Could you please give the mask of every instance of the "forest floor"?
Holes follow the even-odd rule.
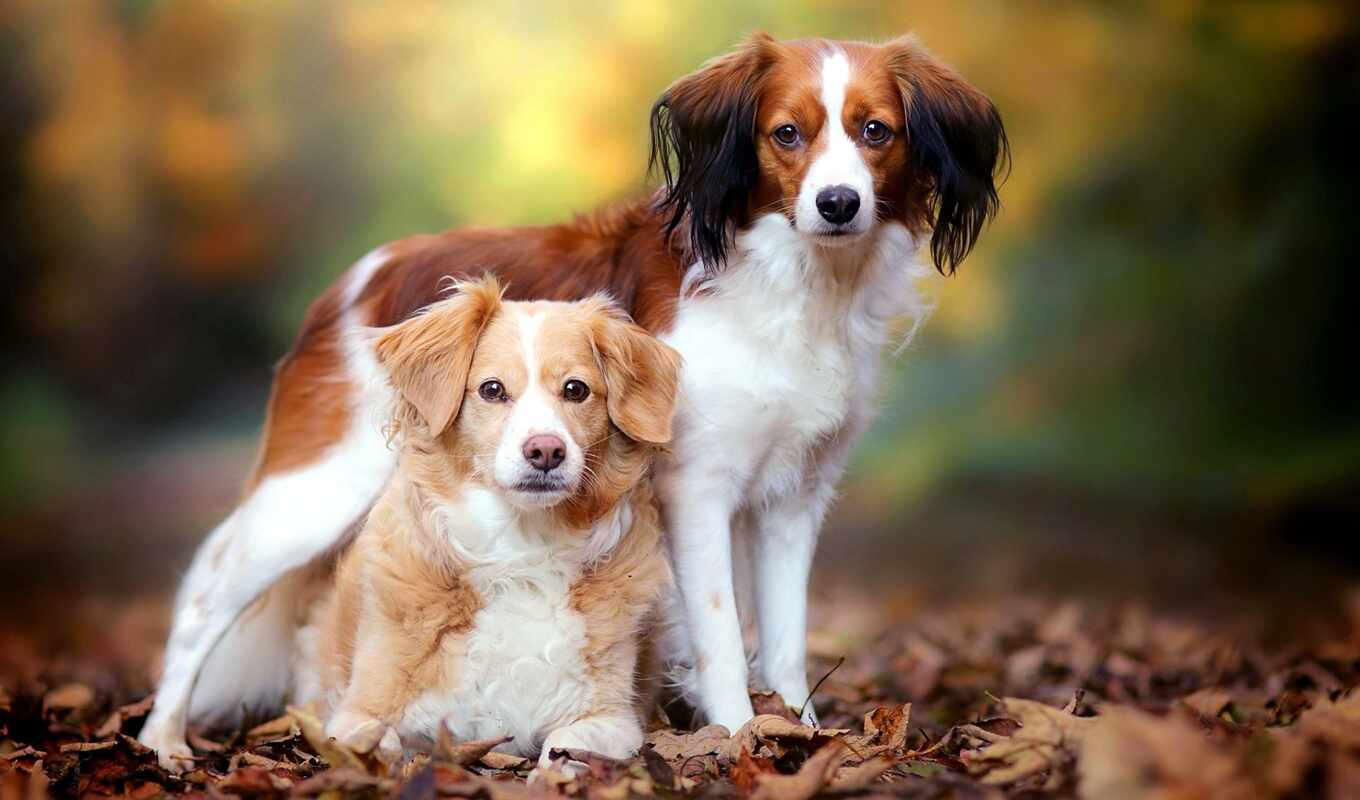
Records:
[[[0,799],[44,796],[289,795],[507,798],[547,794],[573,797],[746,797],[799,800],[816,796],[1180,798],[1353,797],[1360,793],[1360,615],[1360,594],[1343,595],[1324,624],[1261,624],[1260,617],[1199,619],[1134,603],[1048,601],[1002,596],[940,604],[916,604],[888,616],[875,596],[846,592],[820,598],[811,644],[815,673],[828,675],[814,695],[824,728],[801,727],[779,697],[755,695],[759,716],[733,737],[720,727],[691,731],[655,725],[640,756],[624,762],[565,752],[585,765],[576,776],[549,769],[529,783],[530,762],[486,751],[495,742],[447,742],[430,758],[417,758],[390,775],[364,755],[342,751],[319,735],[306,712],[195,740],[196,768],[184,776],[169,776],[134,738],[146,713],[167,611],[162,600],[150,598],[113,605],[75,602],[46,614],[30,611],[0,631]],[[43,623],[57,617],[68,620],[57,636]]]
[[[801,727],[780,698],[756,695],[759,717],[732,737],[724,729],[654,726],[640,756],[620,763],[575,752],[586,768],[574,777],[553,770],[528,783],[531,764],[486,751],[492,743],[456,742],[389,775],[361,754],[342,752],[316,734],[305,714],[260,720],[240,730],[195,737],[196,768],[182,776],[167,775],[135,740],[149,707],[168,620],[168,597],[202,532],[232,504],[232,483],[252,453],[185,446],[157,466],[109,471],[117,479],[23,517],[0,518],[0,798],[45,796],[288,795],[512,798],[523,796],[705,798],[754,796],[770,800],[802,800],[816,796],[1178,798],[1340,798],[1360,795],[1360,585],[1346,559],[1274,537],[1249,515],[1202,520],[1026,487],[962,486],[906,515],[851,487],[825,533],[812,588],[811,663],[822,730]]]

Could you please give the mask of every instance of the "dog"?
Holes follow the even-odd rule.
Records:
[[[297,636],[294,700],[319,706],[329,719],[326,733],[345,745],[395,765],[406,751],[430,751],[445,726],[454,740],[514,737],[502,748],[524,756],[576,748],[621,758],[636,753],[644,736],[634,688],[640,636],[671,576],[648,478],[652,453],[671,438],[680,356],[625,318],[609,301],[503,303],[494,278],[458,286],[454,295],[376,337],[374,350],[398,394],[391,434],[403,442],[395,474],[310,608]]]
[[[186,723],[240,703],[194,686],[210,655],[225,663],[253,643],[233,625],[243,611],[287,575],[335,548],[375,502],[398,462],[372,415],[392,394],[361,329],[396,324],[438,298],[443,280],[494,273],[508,283],[510,299],[577,299],[606,291],[643,327],[677,350],[684,359],[673,443],[658,458],[654,482],[676,583],[658,645],[684,692],[708,721],[736,730],[753,715],[741,612],[753,610],[757,637],[756,679],[816,720],[805,671],[807,585],[820,527],[853,445],[872,418],[882,350],[898,317],[922,320],[929,306],[915,286],[927,252],[941,274],[954,272],[999,206],[996,183],[1010,159],[1005,129],[994,103],[908,36],[880,44],[810,40],[780,41],[759,33],[668,88],[651,111],[652,163],[665,184],[657,194],[556,225],[513,229],[462,229],[389,243],[360,260],[310,307],[296,343],[277,369],[260,455],[240,505],[208,538],[193,560],[177,600],[157,701],[140,736],[172,769],[187,754]]]

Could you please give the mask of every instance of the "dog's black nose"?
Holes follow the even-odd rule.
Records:
[[[560,465],[566,458],[565,446],[562,440],[554,435],[543,434],[530,437],[523,445],[522,452],[525,459],[535,468],[544,472],[551,471]]]
[[[837,185],[821,190],[816,197],[816,207],[823,218],[832,224],[841,225],[849,222],[854,218],[860,206],[860,197],[854,189],[845,185]]]

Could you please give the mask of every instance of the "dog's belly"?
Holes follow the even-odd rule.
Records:
[[[510,736],[514,739],[497,749],[526,756],[536,754],[548,733],[581,717],[590,709],[594,691],[583,656],[587,642],[583,619],[569,605],[568,591],[514,580],[495,586],[490,599],[478,613],[472,630],[464,636],[446,637],[440,657],[446,659],[447,685],[427,689],[409,704],[397,728],[407,748],[426,749],[435,744],[441,722],[448,725],[455,741]]]

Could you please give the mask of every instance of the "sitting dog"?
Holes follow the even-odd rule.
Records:
[[[295,699],[320,706],[327,718],[327,734],[352,748],[394,763],[405,751],[430,749],[444,724],[455,739],[514,738],[501,749],[522,755],[574,747],[620,758],[637,752],[643,737],[635,681],[640,631],[670,580],[648,474],[653,450],[670,439],[680,357],[600,298],[574,302],[502,302],[495,279],[458,285],[456,295],[393,327],[377,330],[373,347],[399,398],[388,436],[401,443],[398,468],[359,533],[311,597],[306,622],[296,633]]]

